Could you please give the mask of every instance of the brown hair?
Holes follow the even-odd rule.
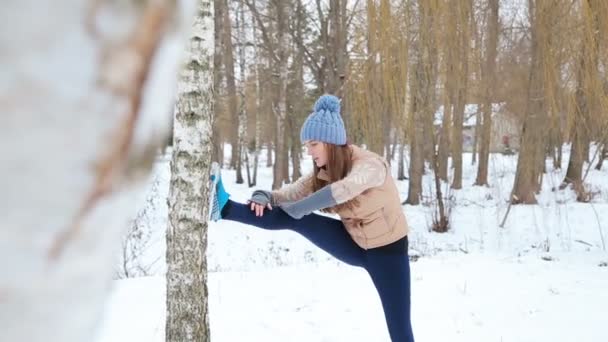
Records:
[[[328,185],[343,179],[346,177],[351,170],[353,165],[352,156],[352,150],[350,144],[340,145],[325,143],[324,142],[327,154],[327,164],[323,167],[328,175],[329,181],[326,181],[317,177],[320,169],[313,160],[314,174],[312,183],[314,192]],[[351,209],[358,205],[358,201],[354,199],[351,200],[334,207],[320,210],[324,212],[332,212],[345,207]]]

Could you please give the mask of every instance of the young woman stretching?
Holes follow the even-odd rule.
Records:
[[[212,169],[211,220],[230,220],[269,230],[287,229],[297,232],[336,258],[348,264],[364,268],[369,274],[378,292],[382,304],[389,333],[393,342],[414,342],[410,314],[410,269],[408,255],[408,226],[401,206],[397,188],[386,161],[378,155],[347,143],[345,128],[340,113],[340,102],[334,95],[323,95],[317,101],[313,110],[301,128],[301,138],[313,160],[314,172],[276,191],[256,190],[247,204],[231,201],[223,186],[217,164]],[[314,214],[315,210],[338,214],[340,220]]]

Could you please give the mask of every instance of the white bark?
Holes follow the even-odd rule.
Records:
[[[0,131],[2,162],[0,209],[0,332],[3,341],[92,341],[103,309],[104,299],[109,289],[115,253],[120,246],[120,233],[134,213],[132,199],[151,167],[157,148],[164,140],[169,121],[182,33],[187,26],[181,26],[188,13],[187,6],[170,1],[80,1],[72,0],[54,1],[4,0],[0,14]]]
[[[173,150],[169,196],[169,216],[167,234],[167,299],[166,341],[209,341],[209,320],[207,298],[207,264],[206,259],[207,237],[208,193],[209,173],[212,145],[211,141],[213,116],[213,59],[214,41],[213,0],[197,0],[198,8],[187,63],[181,74],[178,99],[175,111]]]

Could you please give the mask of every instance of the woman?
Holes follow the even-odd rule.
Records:
[[[211,219],[215,221],[221,219],[231,220],[270,230],[287,229],[297,232],[325,251],[347,264],[364,268],[370,275],[380,297],[392,342],[414,342],[410,314],[410,273],[408,254],[408,226],[401,206],[397,188],[387,163],[378,155],[347,143],[344,124],[340,114],[339,99],[331,95],[323,95],[317,101],[313,111],[306,120],[301,130],[301,138],[313,160],[315,170],[292,184],[271,192],[256,190],[247,204],[232,202],[223,187],[217,164],[213,169],[212,179],[214,183],[211,199]],[[338,214],[341,220],[313,214],[315,210]]]

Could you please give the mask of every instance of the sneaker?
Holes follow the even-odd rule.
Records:
[[[210,186],[209,193],[209,220],[213,221],[217,221],[221,219],[221,212],[223,208],[227,203],[230,196],[225,190],[221,178],[221,170],[219,165],[217,162],[213,162],[211,166]]]

